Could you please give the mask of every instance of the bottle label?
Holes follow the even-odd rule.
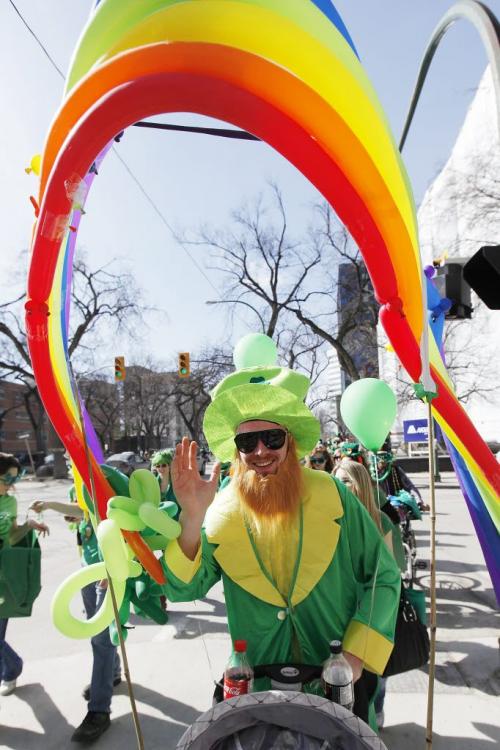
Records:
[[[353,688],[352,682],[341,685],[333,685],[327,682],[323,678],[322,683],[322,687],[326,698],[352,711],[352,708],[354,703]]]
[[[250,693],[252,690],[253,680],[246,678],[240,679],[236,679],[229,677],[224,678],[223,694],[224,700]]]

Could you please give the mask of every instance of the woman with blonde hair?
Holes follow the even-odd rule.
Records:
[[[384,540],[393,555],[393,525],[389,518],[385,514],[381,512],[376,502],[373,490],[372,481],[369,473],[363,464],[344,457],[336,466],[333,473],[336,478],[343,482],[360,501],[369,513],[380,532],[384,538]]]

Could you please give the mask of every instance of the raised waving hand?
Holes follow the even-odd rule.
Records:
[[[213,500],[217,490],[220,471],[220,463],[215,465],[208,480],[203,479],[200,475],[197,466],[197,455],[198,447],[195,441],[190,441],[185,436],[181,443],[176,446],[175,455],[171,467],[171,476],[174,492],[181,508],[184,518],[203,519],[207,509]]]

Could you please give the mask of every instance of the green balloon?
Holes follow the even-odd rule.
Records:
[[[140,504],[146,502],[151,503],[158,508],[160,502],[161,494],[159,484],[155,476],[148,469],[139,469],[132,472],[129,482],[129,495]]]
[[[83,620],[73,615],[70,609],[71,600],[85,586],[98,581],[107,577],[107,572],[105,563],[101,562],[81,568],[67,578],[58,588],[52,600],[51,612],[54,625],[62,634],[74,639],[85,639],[93,637],[108,627],[114,616],[113,608],[108,587],[102,605],[93,617],[87,620]],[[121,607],[126,587],[125,581],[113,581],[117,606]]]
[[[271,338],[264,334],[248,334],[238,341],[234,349],[233,358],[235,366],[237,370],[254,367],[263,366],[272,366],[276,364],[277,360],[277,348],[275,343]]]
[[[343,393],[340,403],[340,410],[342,418],[345,424],[367,450],[376,451],[381,448],[394,422],[397,411],[397,403],[395,394],[385,382],[374,378],[366,378],[353,382]]]

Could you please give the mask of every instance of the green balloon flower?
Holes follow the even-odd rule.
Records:
[[[179,537],[181,530],[180,524],[171,517],[175,515],[178,509],[176,503],[172,502],[160,503],[161,497],[160,489],[157,481],[151,472],[145,469],[138,469],[131,474],[128,489],[130,497],[119,495],[112,497],[108,502],[107,517],[117,523],[120,528],[129,531],[138,531],[151,538],[152,533],[160,537],[153,542],[148,540],[149,545],[154,544],[153,549],[162,549],[170,540]]]

